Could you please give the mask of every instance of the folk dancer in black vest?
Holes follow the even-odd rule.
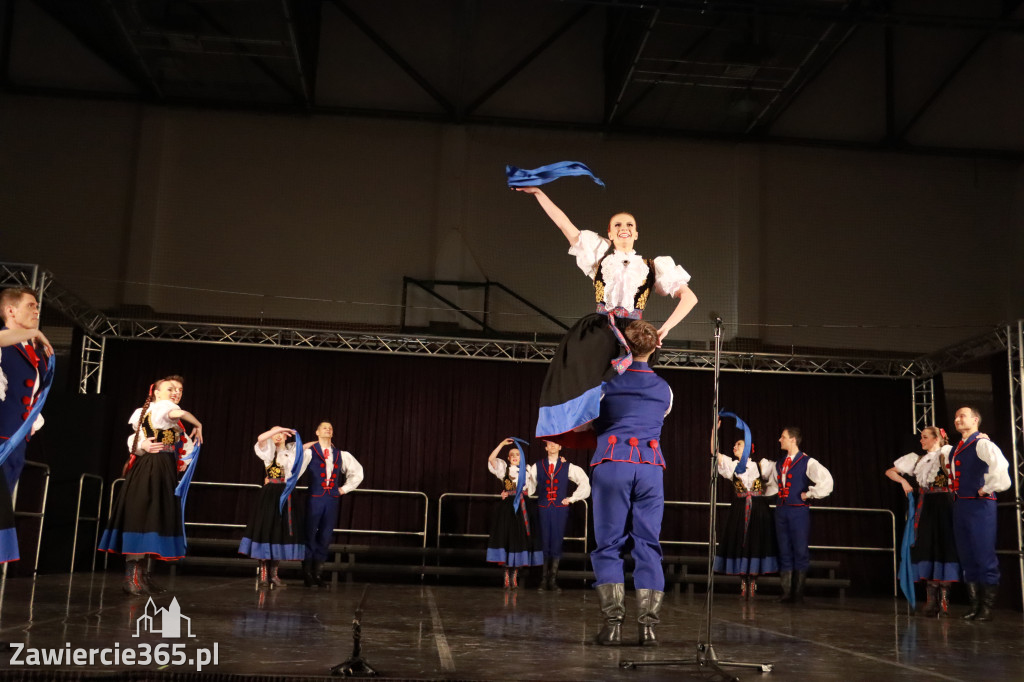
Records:
[[[672,392],[667,383],[648,367],[647,361],[659,342],[658,331],[647,321],[633,321],[624,332],[635,359],[623,374],[606,383],[595,428],[599,445],[591,461],[595,538],[596,548],[590,556],[596,578],[595,585],[605,623],[594,641],[603,645],[622,645],[621,626],[625,616],[623,555],[628,550],[635,562],[633,576],[638,608],[638,639],[640,645],[657,645],[654,627],[659,623],[665,583],[660,535],[664,509],[663,475],[666,464],[660,445],[661,431],[665,417],[672,408]]]
[[[317,443],[304,443],[304,449],[311,449],[311,457],[308,469],[310,477],[307,519],[307,535],[305,557],[303,564],[304,582],[307,587],[315,586],[324,587],[328,584],[322,579],[321,568],[328,555],[328,549],[338,517],[341,496],[357,488],[363,480],[363,468],[351,453],[337,449],[332,443],[333,425],[328,421],[322,421],[316,429]]]
[[[590,483],[584,470],[560,456],[561,446],[553,441],[545,441],[546,457],[530,465],[528,473],[537,481],[539,492],[538,507],[541,545],[544,556],[544,567],[538,591],[561,591],[557,584],[557,579],[570,505],[588,498],[590,494]],[[570,481],[577,487],[570,497],[568,490]]]
[[[304,449],[298,460],[295,442],[287,442],[295,434],[294,430],[276,426],[259,435],[254,448],[256,455],[263,462],[265,471],[264,485],[238,549],[239,553],[258,560],[257,589],[282,588],[286,586],[278,575],[281,560],[304,560],[306,538],[304,504],[296,504],[294,493],[288,496],[282,510],[281,497],[294,470],[298,467],[297,476],[302,476],[311,458],[311,449]]]
[[[0,444],[5,444],[28,418],[38,398],[40,381],[53,353],[50,343],[38,328],[39,318],[38,302],[33,291],[27,288],[9,288],[0,292],[0,308],[3,314],[4,325],[0,333],[0,355]],[[16,533],[12,496],[24,464],[28,439],[44,424],[41,413],[30,428],[30,433],[19,443],[10,443],[11,451],[0,470],[0,563],[15,561],[20,558]]]
[[[540,565],[544,562],[538,526],[537,504],[530,496],[536,491],[535,471],[527,466],[523,476],[523,486],[519,485],[520,466],[526,466],[519,448],[513,447],[508,451],[508,463],[498,457],[503,448],[514,444],[514,439],[507,438],[497,445],[488,458],[488,471],[502,482],[501,499],[494,505],[490,521],[490,529],[485,560],[504,566],[504,590],[517,590],[519,586],[519,568]]]
[[[995,548],[996,542],[997,510],[995,493],[1007,490],[1011,484],[1008,472],[1009,464],[1002,452],[992,441],[981,437],[978,431],[982,416],[973,406],[963,406],[957,410],[954,423],[961,437],[950,458],[950,477],[954,494],[953,515],[956,544],[972,609],[961,618],[967,620],[984,621],[991,620],[1001,574]]]
[[[627,345],[621,334],[630,321],[641,318],[651,292],[678,299],[674,310],[658,330],[658,347],[666,336],[696,305],[697,299],[688,286],[690,275],[670,257],[642,258],[633,248],[639,236],[634,215],[620,212],[610,219],[606,238],[592,231],[578,229],[560,209],[537,187],[521,187],[518,191],[534,195],[541,207],[570,243],[569,254],[575,257],[577,265],[594,283],[597,311],[582,318],[567,332],[548,367],[541,393],[536,437],[579,449],[593,448],[597,444],[590,425],[599,415],[602,384],[625,370]]]
[[[175,494],[178,471],[184,470],[193,453],[194,444],[203,444],[202,425],[195,416],[179,407],[183,392],[183,378],[174,374],[152,383],[145,404],[133,413],[129,421],[135,432],[127,440],[129,458],[124,467],[124,482],[119,491],[106,528],[99,543],[99,551],[124,554],[125,560],[124,592],[134,596],[160,594],[166,590],[153,582],[149,567],[143,562],[148,554],[162,561],[175,561],[186,554],[180,499]],[[186,435],[183,421],[193,425],[191,433]]]
[[[905,495],[914,491],[907,477],[917,481],[918,495],[916,509],[912,510],[914,539],[911,551],[915,580],[924,582],[926,587],[926,602],[920,614],[927,617],[948,616],[950,584],[959,581],[961,569],[956,546],[953,519],[953,495],[949,475],[949,459],[951,451],[944,431],[931,425],[921,431],[920,442],[925,454],[908,453],[895,461],[893,466],[884,473],[888,478],[900,484]]]
[[[788,454],[783,460],[774,463],[769,472],[767,495],[778,493],[775,515],[776,531],[779,547],[779,560],[782,594],[779,601],[786,603],[802,602],[809,561],[809,540],[810,524],[809,501],[829,496],[833,488],[833,480],[829,471],[815,459],[808,456],[800,450],[802,435],[798,427],[786,427],[779,438],[780,448]]]
[[[751,455],[744,470],[738,471],[746,441],[740,439],[733,444],[732,459],[717,452],[717,466],[719,475],[732,482],[736,494],[725,522],[724,530],[715,555],[714,571],[740,576],[741,598],[752,599],[756,596],[758,576],[777,572],[779,568],[776,533],[772,513],[765,496],[766,481],[770,476],[771,463],[763,459],[758,463],[753,462],[753,445],[751,445]]]

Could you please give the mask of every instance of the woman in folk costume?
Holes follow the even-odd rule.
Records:
[[[286,587],[278,574],[280,562],[284,560],[303,561],[305,553],[305,505],[296,503],[287,485],[301,476],[310,462],[311,452],[303,449],[301,459],[297,462],[297,444],[286,440],[296,435],[293,429],[276,426],[259,435],[253,450],[265,466],[264,485],[239,547],[239,553],[258,560],[258,589]]]
[[[921,431],[920,442],[925,454],[908,453],[895,461],[893,466],[884,473],[888,478],[900,484],[906,495],[914,491],[907,477],[915,479],[919,488],[919,494],[913,520],[914,540],[911,549],[911,559],[915,581],[925,582],[926,588],[926,601],[922,616],[948,616],[950,584],[960,580],[960,567],[953,530],[953,495],[949,474],[949,455],[951,450],[943,430],[930,425]]]
[[[602,383],[625,371],[632,359],[622,332],[631,320],[640,319],[651,291],[678,299],[675,309],[658,330],[658,344],[695,306],[698,300],[688,286],[690,275],[670,257],[646,259],[636,253],[633,246],[639,237],[636,220],[631,213],[617,213],[610,219],[606,238],[592,231],[578,229],[538,187],[517,187],[518,191],[534,195],[541,207],[570,243],[569,254],[576,258],[577,265],[595,284],[597,311],[581,318],[564,337],[550,365],[542,387],[536,436],[569,447],[582,449],[595,447],[596,441],[589,424],[599,416]]]
[[[743,458],[746,441],[741,439],[735,442],[731,458],[717,452],[717,466],[719,475],[732,482],[736,495],[727,515],[723,533],[717,549],[714,564],[714,571],[740,576],[741,598],[752,599],[756,596],[756,580],[759,575],[778,572],[777,542],[774,522],[770,508],[764,496],[766,484],[759,466],[748,460],[753,451],[753,444],[747,459]]]
[[[487,561],[504,565],[504,588],[514,590],[519,588],[518,574],[520,567],[543,565],[544,557],[539,536],[539,527],[536,503],[528,497],[536,490],[536,481],[531,470],[526,466],[519,448],[513,447],[508,454],[508,463],[497,457],[504,447],[516,444],[512,438],[506,438],[493,450],[488,459],[488,470],[502,482],[503,488],[500,501],[496,504],[492,513],[489,539],[487,547]]]
[[[126,566],[123,588],[126,593],[134,595],[158,594],[165,590],[153,583],[149,570],[142,565],[147,554],[164,561],[180,559],[185,553],[181,503],[175,493],[178,470],[184,470],[194,454],[195,446],[202,444],[202,425],[196,417],[178,406],[183,392],[183,378],[171,375],[152,384],[144,405],[133,413],[129,421],[136,431],[128,440],[130,457],[125,466],[125,477],[99,545],[100,551],[125,554]],[[185,434],[183,421],[193,426],[190,436]]]

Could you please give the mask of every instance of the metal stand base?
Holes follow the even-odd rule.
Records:
[[[712,645],[701,642],[697,646],[697,652],[694,659],[670,659],[658,661],[620,661],[620,667],[624,669],[634,669],[647,666],[694,665],[712,672],[714,679],[721,679],[730,682],[739,682],[739,678],[725,671],[722,667],[733,667],[755,669],[762,673],[772,672],[774,663],[756,663],[719,660]]]
[[[379,673],[361,658],[361,619],[368,586],[364,590],[355,612],[353,623],[353,650],[349,659],[331,668],[330,675],[346,677],[377,677]]]

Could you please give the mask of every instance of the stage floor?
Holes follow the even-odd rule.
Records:
[[[288,589],[257,593],[253,579],[181,576],[173,581],[161,575],[170,591],[153,599],[155,607],[166,609],[176,597],[182,618],[162,621],[181,625],[181,639],[157,634],[162,614],[146,619],[147,598],[130,598],[121,592],[119,575],[98,573],[7,580],[0,591],[0,639],[13,645],[0,664],[0,676],[48,669],[88,673],[120,671],[194,673],[197,659],[216,653],[216,663],[208,662],[202,672],[210,675],[323,676],[352,653],[352,616],[366,585],[359,582],[316,591],[292,583]],[[362,624],[363,657],[384,677],[408,679],[623,680],[707,679],[694,666],[620,670],[622,660],[694,659],[705,611],[704,598],[667,595],[657,636],[664,643],[658,648],[604,648],[589,643],[600,627],[596,594],[590,589],[566,589],[561,595],[524,589],[511,593],[493,588],[430,585],[368,584]],[[769,676],[748,670],[733,670],[741,678],[779,682],[829,679],[864,680],[1020,680],[1024,674],[1024,624],[1020,613],[1001,609],[990,624],[907,617],[903,600],[810,598],[803,607],[783,607],[768,594],[746,603],[733,594],[716,597],[713,641],[718,658],[775,665]],[[72,655],[75,650],[111,648],[123,657],[128,649],[139,659],[160,645],[185,665],[103,665],[97,652],[91,665],[28,665],[34,656]],[[635,601],[628,594],[626,635],[635,633]],[[12,664],[13,655],[27,665]]]

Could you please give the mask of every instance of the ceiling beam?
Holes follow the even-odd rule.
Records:
[[[340,11],[354,24],[379,48],[386,54],[429,95],[442,107],[452,121],[458,117],[456,107],[406,60],[394,47],[381,36],[359,15],[343,0],[332,0],[332,4]]]

